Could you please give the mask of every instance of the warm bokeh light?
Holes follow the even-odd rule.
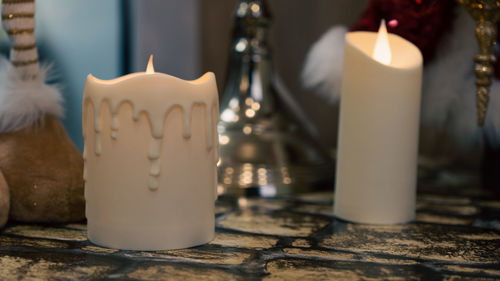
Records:
[[[248,135],[252,133],[252,127],[249,125],[245,125],[243,128],[243,133],[246,135]]]
[[[252,109],[248,109],[245,111],[245,115],[249,118],[253,118],[255,115],[255,111]]]
[[[373,58],[378,61],[384,64],[390,64],[391,60],[391,52],[389,44],[388,35],[386,27],[385,20],[382,20],[379,29],[373,53]]]
[[[220,135],[219,138],[219,144],[221,145],[225,145],[229,143],[230,142],[230,138],[228,136],[224,135]]]

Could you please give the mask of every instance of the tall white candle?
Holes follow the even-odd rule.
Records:
[[[85,197],[89,240],[97,244],[119,249],[150,250],[184,248],[209,242],[214,237],[214,201],[216,197],[216,182],[217,142],[218,97],[214,73],[208,73],[193,81],[186,81],[154,71],[151,60],[147,71],[128,75],[113,80],[103,81],[89,75],[84,90],[83,112]]]
[[[334,210],[336,216],[342,219],[360,223],[388,224],[409,222],[415,217],[416,182],[419,121],[422,73],[422,55],[416,46],[404,39],[394,34],[387,35],[384,24],[378,34],[373,32],[351,32],[346,35],[339,128],[337,170]]]

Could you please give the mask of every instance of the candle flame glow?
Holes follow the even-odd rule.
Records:
[[[147,74],[151,74],[155,73],[153,62],[153,55],[150,55],[150,57],[147,65],[146,72]]]
[[[385,24],[385,20],[382,20],[378,31],[378,35],[376,41],[372,57],[376,60],[384,64],[390,64],[391,60],[391,53],[386,26]]]

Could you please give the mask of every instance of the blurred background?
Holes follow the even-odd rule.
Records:
[[[41,62],[53,65],[52,81],[60,84],[65,100],[66,113],[63,122],[76,145],[82,150],[83,142],[81,131],[81,100],[86,77],[90,73],[101,79],[111,79],[131,72],[144,71],[149,54],[155,55],[155,70],[186,79],[195,79],[210,70],[216,74],[220,95],[225,81],[230,48],[233,13],[236,2],[232,0],[150,0],[146,1],[132,0],[85,0],[36,0],[36,33]],[[275,69],[282,77],[286,85],[318,128],[322,143],[329,148],[335,147],[336,137],[337,107],[326,104],[323,100],[300,85],[300,74],[308,49],[330,27],[335,24],[352,25],[364,10],[367,0],[316,0],[312,1],[294,0],[272,0],[269,4],[273,19],[269,40],[271,44]],[[0,29],[0,53],[8,55],[8,39],[4,31]]]

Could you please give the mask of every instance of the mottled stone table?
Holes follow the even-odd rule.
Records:
[[[204,246],[181,250],[149,252],[135,251],[121,251],[99,247],[87,241],[85,224],[52,225],[32,225],[10,224],[0,233],[0,280],[71,280],[75,279],[106,280],[182,280],[186,279],[205,280],[319,280],[328,279],[353,280],[500,280],[500,202],[487,193],[478,189],[475,177],[462,172],[448,171],[433,173],[420,171],[417,221],[409,225],[373,226],[348,223],[334,219],[332,212],[333,195],[331,191],[321,191],[278,199],[240,198],[223,197],[216,202],[217,232],[215,240]]]

